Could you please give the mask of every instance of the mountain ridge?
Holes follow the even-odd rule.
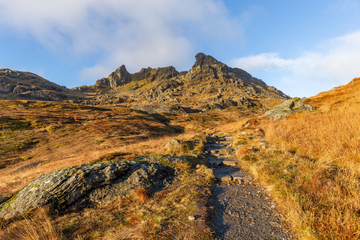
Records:
[[[0,71],[0,99],[6,99],[10,100],[15,99],[29,99],[51,101],[63,101],[63,100],[80,98],[84,97],[81,93],[74,91],[63,86],[61,86],[33,73],[2,68]]]
[[[86,104],[102,104],[120,102],[135,103],[142,106],[137,106],[138,109],[149,109],[149,105],[167,104],[167,108],[171,105],[178,105],[174,107],[179,110],[179,106],[193,109],[200,111],[220,110],[231,107],[242,109],[247,109],[262,110],[267,108],[263,102],[267,99],[284,100],[290,97],[273,87],[269,86],[263,81],[254,77],[244,70],[237,68],[232,68],[210,56],[203,53],[198,53],[195,57],[196,61],[190,70],[179,72],[173,66],[154,68],[143,68],[138,72],[131,74],[127,71],[125,65],[122,65],[107,77],[97,80],[94,85],[77,87],[72,89],[85,93],[90,97],[87,100]],[[165,109],[161,105],[160,109]],[[122,99],[118,100],[121,95]],[[114,81],[114,76],[117,77]]]

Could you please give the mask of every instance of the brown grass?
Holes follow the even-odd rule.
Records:
[[[194,156],[202,153],[206,138],[202,131],[179,134],[175,137],[182,142],[182,147],[178,149],[167,150],[163,147],[174,135],[174,131],[150,115],[119,107],[114,109],[88,108],[83,109],[79,106],[59,103],[29,102],[30,106],[26,106],[26,111],[15,101],[10,102],[4,101],[0,109],[0,115],[7,117],[11,116],[12,120],[0,121],[0,127],[13,125],[16,126],[1,133],[0,140],[10,145],[14,142],[26,140],[30,135],[40,141],[29,148],[20,149],[2,155],[0,161],[3,161],[5,168],[0,169],[0,188],[1,196],[11,196],[29,183],[36,177],[62,168],[84,163],[106,159],[111,160],[133,160],[137,155],[150,154],[165,154],[184,155],[189,159],[189,163],[177,166],[183,173],[182,180],[166,190],[151,194],[144,189],[137,189],[131,192],[124,198],[116,200],[105,207],[100,207],[58,216],[47,213],[42,213],[36,210],[26,219],[20,218],[0,223],[1,238],[14,239],[160,239],[196,239],[200,238],[211,239],[213,235],[210,229],[202,222],[192,222],[188,220],[188,215],[195,215],[198,210],[197,202],[199,198],[207,198],[210,193],[208,187],[213,179],[194,172],[194,167],[202,160]],[[15,169],[37,161],[45,161],[36,167],[24,170],[17,173],[12,173]],[[30,124],[36,119],[39,125],[35,126]],[[11,158],[19,160],[10,162]]]
[[[46,208],[37,210],[37,214],[30,218],[26,218],[22,221],[14,222],[11,227],[11,231],[4,230],[0,230],[0,235],[1,239],[8,240],[12,239],[27,240],[37,240],[44,239],[49,240],[62,239],[62,235],[61,230],[55,228],[50,218],[46,212]]]
[[[140,202],[144,203],[148,200],[150,196],[150,192],[147,190],[143,188],[137,188],[132,191],[135,196]]]
[[[173,134],[174,131],[150,115],[122,107],[110,108],[103,108],[83,106],[53,102],[29,101],[0,101],[0,195],[9,197],[13,195],[36,177],[62,168],[94,161],[103,155],[116,151],[122,146],[143,141],[144,139],[157,138]],[[13,175],[14,170],[37,161],[45,161],[34,168],[26,169]]]
[[[289,118],[276,122],[263,120],[260,126],[265,130],[266,140],[277,147],[251,154],[245,152],[240,154],[240,163],[249,171],[273,193],[273,197],[280,203],[291,225],[298,232],[300,239],[360,239],[360,233],[360,150],[360,125],[359,116],[360,108],[359,79],[355,79],[352,83],[311,98],[307,102],[320,108],[314,112],[291,115]],[[262,137],[253,132],[253,137],[247,139],[247,144],[258,147],[258,143],[254,140]],[[295,166],[291,172],[284,172],[285,168]],[[256,157],[250,159],[251,155]]]

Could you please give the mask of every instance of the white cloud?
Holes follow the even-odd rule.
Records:
[[[85,69],[79,74],[85,78],[95,78],[104,76],[105,69],[114,69],[125,63],[130,71],[137,71],[140,67],[172,65],[181,66],[193,60],[191,38],[195,36],[199,38],[223,38],[236,35],[238,27],[230,18],[226,8],[220,0],[123,0],[104,0],[100,1],[92,0],[63,0],[59,1],[39,0],[0,0],[0,35],[15,32],[34,37],[46,48],[59,55],[75,57],[82,59],[86,57],[98,57],[99,61],[95,66]]]
[[[279,53],[264,53],[232,60],[231,65],[244,69],[250,72],[254,75],[259,74],[264,76],[269,75],[276,75],[280,79],[272,79],[270,83],[274,84],[278,83],[279,88],[289,94],[301,91],[302,95],[316,94],[321,91],[330,90],[332,87],[348,83],[351,80],[356,77],[360,77],[360,31],[346,35],[321,43],[316,51],[305,52],[301,56],[291,59],[282,59]]]

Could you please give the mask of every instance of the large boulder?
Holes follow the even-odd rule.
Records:
[[[294,98],[292,99],[286,100],[276,107],[271,110],[268,111],[260,117],[274,118],[274,122],[284,118],[293,113],[304,112],[310,112],[316,109],[315,107],[304,103],[302,99],[298,98]]]
[[[173,181],[176,174],[176,170],[170,167],[146,162],[147,158],[138,159],[143,162],[132,162],[126,163],[122,161],[114,161],[86,164],[71,167],[63,169],[44,175],[38,177],[13,197],[0,205],[0,217],[8,219],[23,213],[32,208],[48,205],[53,209],[59,211],[67,211],[76,208],[90,207],[98,204],[105,205],[114,198],[123,196],[131,190],[135,188],[142,187],[151,191],[155,191],[169,185]],[[158,159],[158,161],[152,160],[156,163],[163,160]]]

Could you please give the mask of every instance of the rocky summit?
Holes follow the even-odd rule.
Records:
[[[107,77],[96,81],[95,85],[79,87],[72,89],[86,94],[89,96],[84,103],[94,105],[120,103],[125,102],[132,107],[150,113],[183,113],[195,111],[199,112],[218,111],[229,108],[260,110],[267,109],[266,99],[287,100],[289,97],[275,88],[268,85],[260,79],[255,78],[247,72],[238,68],[232,68],[210,56],[203,53],[198,53],[195,57],[196,61],[192,68],[188,71],[179,72],[172,66],[153,69],[149,67],[141,69],[138,73],[130,74],[123,65],[116,70]]]

